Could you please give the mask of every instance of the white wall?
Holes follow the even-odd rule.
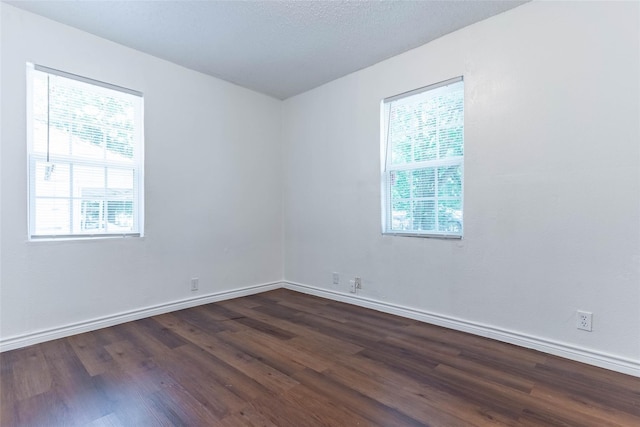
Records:
[[[286,279],[338,297],[347,291],[348,278],[363,277],[362,301],[380,301],[388,307],[407,307],[454,325],[476,326],[476,332],[496,331],[499,338],[524,337],[546,349],[572,349],[596,362],[600,357],[640,371],[640,45],[639,5],[635,3],[534,2],[497,16],[296,97],[284,103],[109,42],[0,3],[1,14],[0,279],[0,344],[17,337],[191,298],[188,281],[193,274],[201,278],[201,296],[279,280]],[[27,243],[25,63],[29,61],[139,90],[145,93],[146,133],[146,236],[141,239]],[[465,235],[462,241],[380,236],[379,103],[382,98],[463,74],[466,94]],[[594,332],[575,330],[575,309],[594,311]],[[341,273],[341,285],[331,285],[332,271]]]
[[[1,110],[1,238],[0,336],[3,340],[129,311],[282,279],[281,101],[230,84],[104,40],[1,3]],[[27,242],[27,204],[25,74],[27,61],[142,91],[145,99],[146,224],[144,238],[54,242]],[[190,293],[189,280],[192,275],[200,277],[200,292]]]
[[[364,287],[358,296],[437,315],[453,324],[474,325],[507,338],[525,337],[542,348],[575,349],[596,359],[604,356],[640,371],[640,32],[638,3],[534,2],[468,27],[423,46],[290,99],[284,102],[285,240],[285,279],[326,291],[347,292],[348,279],[361,275]],[[383,98],[460,75],[465,78],[465,235],[462,241],[383,236],[380,232],[379,103]],[[593,332],[577,331],[575,324],[576,308],[594,312]],[[341,285],[332,285],[331,272],[341,272]]]

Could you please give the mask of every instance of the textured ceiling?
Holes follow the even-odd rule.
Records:
[[[5,1],[15,6],[187,67],[281,99],[285,99],[423,44],[441,36],[519,5],[525,1],[83,1]]]

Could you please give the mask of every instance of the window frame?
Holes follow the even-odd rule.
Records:
[[[40,65],[27,62],[27,137],[28,237],[28,241],[73,240],[81,240],[111,238],[138,237],[144,237],[144,97],[142,92],[85,77]],[[133,158],[131,164],[105,158],[98,160],[70,154],[59,154],[36,152],[34,148],[34,126],[35,122],[34,105],[34,72],[42,72],[52,76],[58,76],[94,86],[106,90],[124,93],[140,98],[134,110],[135,116]],[[132,171],[133,184],[131,204],[133,223],[133,231],[122,232],[74,233],[71,222],[73,217],[73,201],[83,199],[73,195],[73,178],[72,171],[74,167],[103,167],[105,171],[105,191],[108,190],[107,183],[107,176],[110,171],[118,170]],[[36,222],[36,166],[39,161],[68,165],[70,171],[69,180],[70,190],[68,196],[58,197],[62,200],[68,200],[70,204],[69,226],[69,233],[51,234],[37,233]],[[104,204],[116,201],[127,203],[126,199],[107,200],[108,196],[104,195],[104,200],[100,200],[103,222],[108,214]]]
[[[464,76],[460,76],[383,99],[380,104],[381,172],[381,231],[383,235],[447,239],[462,239],[464,231],[464,110]],[[440,159],[417,161],[413,161],[397,165],[391,165],[391,144],[389,140],[390,112],[386,112],[386,107],[394,102],[457,83],[462,83],[463,108],[462,113],[462,146],[463,152],[462,156],[449,157]],[[462,214],[459,232],[437,231],[438,211],[439,196],[437,187],[438,179],[436,174],[434,181],[435,189],[433,199],[435,206],[434,218],[436,222],[435,230],[429,230],[421,231],[414,228],[406,230],[392,229],[392,210],[393,200],[392,196],[391,173],[398,171],[411,171],[429,169],[434,169],[434,175],[440,166],[459,166],[461,170],[461,184],[459,201]],[[414,197],[407,199],[412,201]]]

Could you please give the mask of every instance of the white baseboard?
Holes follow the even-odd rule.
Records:
[[[152,316],[219,301],[265,292],[283,287],[282,281],[262,284],[185,299],[102,317],[26,334],[0,339],[0,352],[11,350],[27,346],[107,327]]]
[[[635,376],[640,378],[640,361],[630,359],[595,351],[580,348],[555,341],[528,335],[517,332],[443,315],[362,297],[352,294],[333,291],[293,282],[285,281],[283,286],[288,289],[342,302],[356,305],[436,325],[485,337],[554,355],[615,371]]]
[[[130,311],[22,335],[0,339],[0,352],[6,351],[107,327],[152,316],[210,303],[264,292],[280,288],[284,288],[325,298],[368,308],[452,329],[461,331],[536,350],[611,370],[640,377],[640,361],[576,347],[559,342],[504,329],[403,306],[388,303],[347,293],[343,293],[288,281],[273,282],[205,295]]]

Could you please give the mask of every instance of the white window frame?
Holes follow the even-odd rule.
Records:
[[[464,212],[464,155],[440,159],[406,163],[399,165],[391,165],[391,145],[388,140],[390,115],[390,111],[386,111],[386,106],[394,102],[440,88],[465,81],[461,76],[410,91],[387,98],[381,101],[380,113],[381,157],[381,214],[382,235],[441,238],[446,239],[462,239],[464,230],[464,218],[460,218],[460,232],[438,231],[438,204],[437,175],[435,179],[435,195],[429,199],[434,201],[436,207],[435,218],[435,230],[424,231],[415,229],[402,230],[392,229],[392,216],[391,173],[398,171],[403,171],[459,165],[462,170],[461,194],[460,199],[461,211]],[[464,118],[463,120],[463,151],[464,149]]]
[[[144,98],[141,92],[36,64],[27,63],[27,144],[28,218],[28,237],[30,241],[53,240],[62,240],[121,237],[143,237],[144,233]],[[39,153],[34,151],[33,76],[34,71],[39,71],[52,75],[59,76],[114,91],[126,93],[140,98],[139,108],[135,110],[135,120],[138,124],[135,128],[134,164],[122,164],[116,161],[106,159],[99,161],[92,159],[86,159],[78,156],[47,153]],[[107,168],[133,170],[133,232],[84,233],[56,234],[36,234],[36,206],[35,169],[37,161],[47,161],[53,164],[57,162],[70,164],[70,171],[73,166],[98,166]],[[62,197],[71,201],[79,198],[70,193],[68,197]]]

